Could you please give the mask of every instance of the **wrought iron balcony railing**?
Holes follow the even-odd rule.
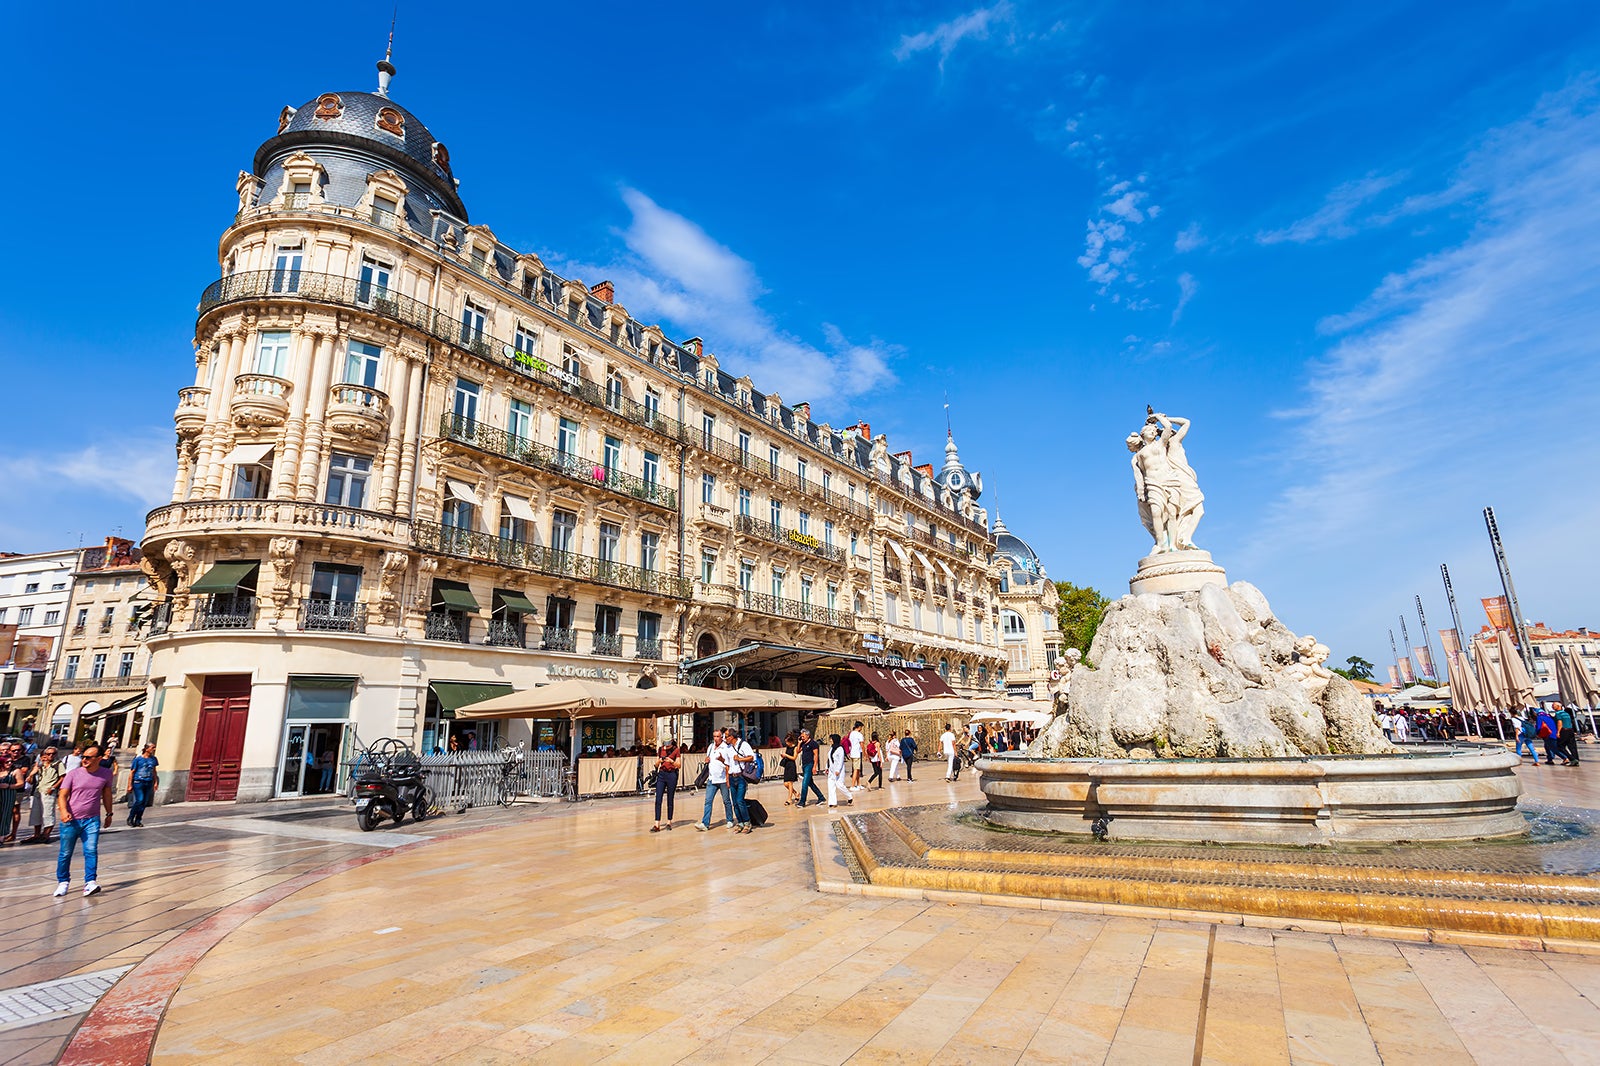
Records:
[[[525,648],[525,627],[523,623],[497,619],[490,621],[486,641],[489,646]]]
[[[759,537],[790,548],[836,562],[843,562],[846,558],[844,551],[835,546],[827,544],[815,536],[743,515],[736,517],[736,527],[739,532]]]
[[[581,484],[599,486],[617,494],[669,509],[676,509],[677,499],[675,490],[569,452],[562,452],[545,445],[461,416],[447,414],[441,417],[440,434],[442,438],[486,452],[507,457],[532,468],[548,471]]]
[[[366,633],[366,604],[328,599],[308,599],[301,602],[299,628],[303,631],[359,633]]]
[[[491,534],[430,523],[418,522],[413,524],[413,543],[423,550],[556,576],[687,600],[692,584],[686,579],[629,565],[499,537]]]
[[[425,639],[458,643],[467,643],[470,632],[470,619],[459,613],[446,611],[433,611],[425,617],[424,632]]]
[[[577,645],[577,635],[575,629],[564,627],[546,625],[543,629],[542,637],[545,650],[554,651],[575,652]]]
[[[854,629],[853,617],[846,611],[743,589],[736,586],[702,585],[706,602],[730,605],[755,612],[840,628]]]
[[[216,594],[209,596],[196,612],[193,628],[197,630],[228,629],[249,629],[254,627],[256,604],[256,599],[253,595],[237,594]]]
[[[663,659],[663,643],[660,639],[642,638],[637,638],[635,659],[659,661]]]
[[[622,653],[622,637],[618,634],[609,634],[597,633],[593,635],[592,654],[599,656],[607,656],[620,657]]]

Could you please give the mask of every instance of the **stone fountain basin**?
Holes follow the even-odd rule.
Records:
[[[980,759],[981,786],[989,803],[981,814],[996,825],[1090,837],[1094,820],[1105,817],[1109,839],[1122,840],[1319,845],[1502,838],[1526,834],[1528,826],[1516,809],[1521,786],[1514,771],[1521,759],[1503,750],[1453,748],[1402,755],[1362,756],[1313,756],[1279,759],[1050,759],[1008,753]]]

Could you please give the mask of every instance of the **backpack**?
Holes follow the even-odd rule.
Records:
[[[1555,735],[1554,726],[1554,720],[1544,713],[1537,714],[1538,727],[1537,734],[1541,739],[1547,739]]]

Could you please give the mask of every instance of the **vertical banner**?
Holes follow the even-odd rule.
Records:
[[[51,654],[55,638],[51,636],[23,636],[16,640],[14,659],[15,668],[21,670],[46,670],[50,667]]]
[[[1438,680],[1434,665],[1431,658],[1431,650],[1425,646],[1413,648],[1420,668],[1422,677],[1429,680]]]
[[[1494,630],[1511,630],[1513,626],[1507,597],[1503,596],[1484,598],[1481,601],[1491,626]]]
[[[1389,680],[1391,685],[1398,687],[1400,683],[1397,666],[1392,665],[1388,667]]]
[[[5,665],[11,662],[13,652],[19,626],[13,624],[0,625],[0,665]]]
[[[1416,681],[1416,677],[1409,657],[1399,659],[1399,670],[1401,680],[1407,685],[1413,685]]]
[[[1458,662],[1461,650],[1462,650],[1458,631],[1453,628],[1439,630],[1441,643],[1448,662],[1452,664]]]

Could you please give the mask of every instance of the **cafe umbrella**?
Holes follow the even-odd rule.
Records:
[[[1600,702],[1600,688],[1595,682],[1580,654],[1575,654],[1569,649],[1560,649],[1557,653],[1557,678],[1562,701],[1573,713],[1580,707],[1587,710],[1592,732],[1596,732],[1595,709]]]
[[[1493,715],[1502,742],[1504,735],[1501,719],[1501,710],[1510,706],[1510,698],[1504,673],[1496,663],[1491,662],[1491,652],[1496,646],[1490,642],[1479,640],[1474,660],[1482,711]]]

